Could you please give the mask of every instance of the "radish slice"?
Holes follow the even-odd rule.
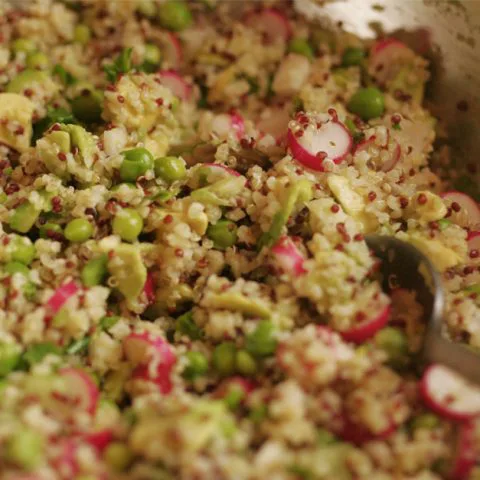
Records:
[[[47,308],[52,315],[55,315],[63,306],[67,301],[67,300],[78,292],[79,288],[75,282],[71,281],[57,288],[53,295],[49,298],[46,304]]]
[[[261,134],[267,134],[273,136],[278,144],[282,143],[286,137],[288,129],[288,124],[290,120],[290,116],[285,109],[275,108],[277,109],[271,109],[268,116],[264,116],[259,120],[257,124],[257,128]]]
[[[152,383],[159,389],[162,394],[167,394],[171,392],[173,385],[170,377],[171,373],[171,367],[159,363],[155,369],[153,365],[138,365],[132,373],[132,379]]]
[[[457,442],[454,459],[451,470],[448,477],[452,480],[467,480],[470,476],[478,458],[476,450],[475,433],[475,422],[464,422],[458,426]]]
[[[165,62],[169,68],[178,69],[181,65],[183,59],[183,55],[182,46],[180,41],[176,35],[170,32],[166,32],[164,36],[161,41],[162,45],[162,51],[163,57]]]
[[[164,70],[157,73],[161,83],[161,84],[170,89],[173,94],[183,100],[188,100],[191,95],[191,85],[189,85],[183,77],[173,70]]]
[[[52,465],[59,474],[59,478],[66,479],[74,478],[80,472],[79,464],[77,458],[77,442],[71,439],[65,439],[60,442],[56,441],[54,443],[55,448],[60,450],[60,453],[50,461]]]
[[[237,139],[241,139],[245,132],[245,127],[244,120],[242,116],[236,112],[229,113],[225,113],[216,115],[212,122],[211,127],[212,132],[219,138],[224,140],[228,138],[230,133],[234,132]]]
[[[371,318],[364,321],[348,330],[339,332],[344,340],[355,343],[361,343],[375,335],[375,333],[386,325],[389,319],[391,312],[391,308],[389,304],[388,306],[383,307],[381,311],[374,314]]]
[[[390,159],[387,160],[382,166],[381,170],[384,172],[388,172],[392,170],[397,164],[401,157],[401,147],[399,143],[395,141],[395,145],[390,155]]]
[[[144,293],[147,300],[147,302],[150,306],[155,300],[155,283],[153,279],[153,276],[151,272],[148,272],[144,287]]]
[[[97,386],[90,375],[86,372],[78,368],[68,367],[58,371],[62,379],[64,387],[61,391],[54,390],[51,394],[51,401],[49,405],[53,412],[58,412],[66,414],[70,414],[81,411],[86,412],[92,415],[95,413],[99,398],[99,391]]]
[[[246,25],[264,34],[266,41],[270,43],[279,39],[286,41],[292,36],[292,28],[288,19],[284,14],[277,10],[272,8],[267,8],[260,11],[256,11],[249,14],[245,20]]]
[[[176,361],[176,357],[172,351],[170,346],[161,336],[154,336],[146,332],[141,333],[132,333],[124,339],[124,347],[126,358],[135,365],[145,365],[152,361],[161,365],[170,370]]]
[[[478,203],[466,194],[456,191],[449,191],[441,195],[442,198],[447,201],[447,205],[451,208],[452,213],[450,218],[453,222],[462,227],[474,229],[480,225],[480,209]]]
[[[469,383],[460,375],[444,366],[435,364],[429,367],[424,374],[420,386],[420,391],[426,405],[440,415],[448,419],[458,421],[463,421],[468,420],[480,414],[480,388]]]
[[[91,433],[88,433],[83,437],[87,443],[89,443],[97,452],[101,454],[113,440],[113,434],[111,430],[107,429]]]
[[[341,421],[341,427],[334,429],[335,433],[341,438],[346,441],[357,445],[361,445],[367,442],[375,440],[385,440],[394,433],[396,429],[396,425],[392,423],[383,431],[378,433],[374,433],[367,429],[367,428],[352,421],[347,414],[343,414]]]
[[[297,277],[305,273],[306,271],[303,266],[305,259],[291,238],[284,236],[279,239],[279,241],[271,249],[274,258],[274,262],[276,266],[280,267],[281,273],[284,272]]]
[[[373,135],[367,139],[363,140],[353,147],[353,153],[356,154],[357,152],[366,151],[373,145],[375,144],[376,137],[377,136]]]
[[[370,50],[369,65],[369,71],[378,81],[383,82],[389,80],[398,68],[398,64],[412,61],[414,59],[415,53],[403,43],[393,38],[388,38],[379,41],[374,44]]]
[[[302,125],[299,130],[304,132],[301,136],[289,129],[287,136],[287,140],[292,156],[301,164],[307,168],[317,171],[324,171],[323,163],[327,158],[338,164],[350,153],[352,146],[352,137],[347,127],[338,121],[332,120],[328,120],[317,127],[318,124],[310,125],[305,129]]]

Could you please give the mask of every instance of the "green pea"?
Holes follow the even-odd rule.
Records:
[[[330,432],[327,429],[321,428],[317,431],[317,441],[318,445],[322,446],[326,446],[331,445],[338,442],[337,438]]]
[[[198,340],[202,338],[203,334],[201,328],[197,325],[193,319],[193,313],[194,312],[190,311],[185,313],[177,318],[175,327],[177,331],[182,335],[187,335],[190,339],[194,340]]]
[[[35,51],[36,50],[36,46],[33,40],[25,38],[20,38],[15,40],[12,44],[12,50],[16,53],[22,52],[27,53],[31,53]]]
[[[234,342],[224,342],[215,347],[212,357],[212,362],[214,367],[219,374],[223,376],[228,376],[234,373],[235,367],[235,360],[236,348]]]
[[[288,48],[289,52],[296,53],[304,56],[312,60],[314,56],[314,52],[311,46],[307,40],[302,38],[295,38],[290,41]]]
[[[90,41],[91,37],[91,31],[89,27],[87,25],[83,24],[79,24],[75,27],[74,32],[74,41],[83,45],[87,44]]]
[[[245,350],[241,350],[236,353],[235,364],[236,362],[236,369],[239,373],[243,375],[250,376],[254,375],[257,371],[257,364],[255,359],[250,353]]]
[[[367,88],[363,88],[359,90],[353,95],[348,104],[348,109],[359,116],[365,121],[382,116],[384,112],[385,108],[384,95],[380,90],[374,87],[369,87]]]
[[[133,459],[133,455],[131,451],[127,445],[123,443],[119,442],[113,442],[108,445],[103,454],[104,460],[114,471],[119,472],[126,470],[132,461]]]
[[[103,283],[108,273],[107,265],[108,261],[108,256],[105,254],[98,257],[92,259],[87,262],[83,268],[81,272],[81,278],[84,285],[88,287],[92,287]]]
[[[181,180],[186,177],[187,172],[185,163],[181,158],[170,156],[163,157],[155,159],[155,175],[165,181],[170,183]]]
[[[274,336],[275,329],[271,321],[267,320],[261,320],[258,324],[255,330],[249,335],[247,337],[245,346],[246,350],[254,356],[263,357],[271,355],[276,351],[277,342]]]
[[[211,239],[214,243],[214,247],[218,249],[224,249],[233,246],[237,241],[237,227],[235,223],[229,220],[220,220],[214,225],[209,225],[206,233],[209,239]]]
[[[162,57],[161,52],[158,46],[154,44],[147,44],[145,45],[144,56],[144,61],[150,63],[148,64],[157,65],[160,63]]]
[[[27,470],[33,470],[42,462],[43,458],[44,442],[42,436],[37,432],[29,428],[22,427],[15,432],[12,438],[10,438],[7,444],[5,453],[7,459],[18,466]]]
[[[193,23],[193,18],[186,1],[168,0],[166,2],[162,3],[158,6],[158,16],[161,26],[170,30],[179,31],[187,28]]]
[[[50,64],[48,56],[42,52],[35,52],[28,55],[26,59],[26,67],[33,69],[44,70],[48,69]]]
[[[346,67],[355,66],[361,66],[365,58],[365,52],[362,48],[348,47],[344,52],[342,58],[342,66]]]
[[[387,353],[389,362],[394,366],[401,366],[405,361],[408,355],[408,339],[405,333],[401,329],[394,327],[386,327],[378,332],[375,336],[374,341],[377,346]]]
[[[114,326],[120,319],[120,317],[118,316],[106,316],[101,319],[99,323],[100,327],[104,330],[107,330]]]
[[[49,354],[60,356],[62,351],[58,346],[50,342],[41,343],[30,345],[25,352],[22,357],[24,361],[31,365],[38,363]]]
[[[39,233],[41,238],[48,239],[54,238],[58,235],[63,235],[63,229],[60,225],[53,223],[47,222],[39,228]]]
[[[9,244],[10,256],[11,260],[19,262],[28,265],[32,262],[35,257],[36,253],[36,249],[29,238],[18,235],[11,235]]]
[[[9,221],[10,228],[21,233],[27,233],[32,228],[39,216],[40,212],[33,204],[28,201],[25,201],[13,210],[12,214]]]
[[[186,357],[188,361],[188,363],[183,373],[186,378],[190,380],[203,375],[208,371],[208,360],[206,356],[202,353],[197,351],[190,351],[186,353]]]
[[[125,208],[118,212],[112,222],[112,229],[113,233],[119,236],[124,240],[130,242],[135,242],[138,236],[142,231],[144,222],[141,216],[135,209]]]
[[[6,264],[4,268],[5,272],[11,275],[18,273],[24,276],[28,276],[30,271],[27,266],[26,266],[22,263],[14,261],[11,261]]]
[[[411,422],[411,426],[412,430],[423,429],[427,429],[431,430],[439,426],[440,422],[439,418],[435,415],[430,413],[424,413],[413,418]]]
[[[153,168],[153,164],[154,162],[153,157],[149,151],[144,148],[139,147],[123,152],[124,159],[120,167],[120,176],[122,181],[127,182],[135,182],[137,178],[145,174],[149,170]]]
[[[79,120],[87,124],[98,123],[101,121],[102,107],[102,95],[96,91],[89,91],[88,93],[80,95],[72,99],[71,106],[73,115]]]
[[[78,218],[69,222],[65,228],[64,234],[66,239],[70,241],[70,242],[79,243],[83,242],[89,239],[92,235],[94,231],[94,227],[92,225],[87,219]]]
[[[152,0],[140,0],[137,5],[137,11],[142,15],[148,18],[153,18],[156,16],[157,12],[157,8],[155,2]]]
[[[20,359],[21,355],[21,349],[19,345],[12,343],[0,343],[0,377],[3,377],[10,373],[17,365]]]

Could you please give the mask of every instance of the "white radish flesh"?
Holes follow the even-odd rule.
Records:
[[[282,274],[284,272],[297,277],[307,272],[303,266],[305,259],[291,238],[284,235],[271,250],[274,260],[274,265],[280,268]]]
[[[183,58],[182,46],[180,41],[174,34],[170,32],[166,32],[162,40],[162,51],[165,63],[169,68],[178,69],[181,65]]]
[[[284,14],[277,10],[272,8],[267,8],[260,11],[253,12],[248,15],[246,21],[247,26],[251,27],[264,34],[267,42],[273,42],[279,39],[286,41],[292,36],[292,29],[289,20]]]
[[[369,67],[369,71],[374,78],[381,82],[384,82],[390,79],[398,67],[398,64],[413,61],[415,55],[414,52],[403,43],[393,38],[389,38],[378,41],[374,44],[370,51]]]
[[[245,129],[244,121],[240,114],[233,112],[231,113],[225,113],[216,115],[212,122],[211,127],[212,132],[220,139],[227,139],[232,132],[238,140],[243,137]]]
[[[161,83],[166,87],[170,89],[173,94],[183,100],[188,100],[191,95],[191,86],[187,83],[185,79],[181,77],[178,73],[172,70],[166,70],[158,73]]]
[[[161,336],[153,336],[146,332],[141,333],[133,333],[124,339],[124,343],[125,355],[135,366],[140,364],[144,365],[153,360],[169,367],[170,368],[175,362],[175,357],[168,343]]]
[[[456,191],[449,191],[441,195],[442,198],[447,201],[447,206],[449,206],[451,210],[451,215],[449,218],[455,223],[465,228],[475,229],[480,226],[480,209],[478,203],[466,194]]]

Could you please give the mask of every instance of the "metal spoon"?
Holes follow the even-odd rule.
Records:
[[[428,325],[423,347],[423,356],[428,363],[440,363],[460,373],[471,381],[480,384],[480,356],[469,350],[460,344],[451,342],[442,335],[442,329],[445,298],[440,274],[436,270],[428,258],[416,248],[408,243],[390,236],[367,235],[366,240],[367,244],[377,258],[381,260],[380,272],[382,276],[384,290],[388,292],[392,289],[392,283],[396,287],[415,291],[417,300],[423,307],[424,320]]]

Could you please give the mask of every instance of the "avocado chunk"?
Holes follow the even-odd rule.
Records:
[[[313,198],[313,186],[311,182],[305,179],[302,179],[290,187],[288,191],[284,203],[283,201],[284,207],[274,215],[270,229],[266,232],[263,233],[259,240],[257,249],[260,251],[263,247],[270,247],[275,244],[282,234],[282,229],[287,223],[295,208],[306,203]]]
[[[43,71],[28,69],[26,69],[13,78],[6,86],[6,92],[10,93],[14,93],[21,94],[28,88],[35,84],[43,85],[52,82],[52,81],[47,73]]]
[[[33,226],[38,218],[40,214],[40,210],[36,208],[37,207],[30,202],[26,201],[14,209],[10,217],[9,224],[11,229],[21,233],[27,233]]]
[[[143,290],[147,275],[147,270],[144,264],[138,247],[130,244],[120,244],[113,250],[113,254],[108,262],[108,271],[116,280],[118,290],[123,294],[128,301],[135,301]]]
[[[270,318],[270,309],[268,305],[261,300],[248,298],[244,294],[233,292],[235,293],[225,292],[227,293],[214,294],[210,294],[207,301],[208,305],[214,308],[238,311],[248,316],[259,317],[265,319]]]
[[[349,470],[347,460],[349,455],[355,450],[353,446],[345,443],[338,443],[333,445],[318,447],[313,454],[307,452],[300,454],[297,460],[298,465],[308,470],[312,474],[312,478],[324,479],[347,480],[352,480],[352,475]]]
[[[218,181],[208,186],[194,190],[191,194],[191,198],[196,201],[207,205],[228,206],[231,204],[231,200],[235,198],[239,194],[240,194],[245,185],[245,178],[241,176],[232,176]]]
[[[0,142],[5,144],[14,149],[20,152],[24,151],[29,147],[32,134],[32,118],[34,110],[34,104],[29,99],[22,95],[15,93],[0,93]]]

